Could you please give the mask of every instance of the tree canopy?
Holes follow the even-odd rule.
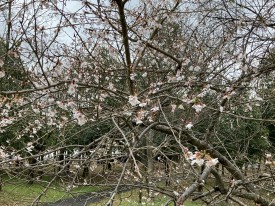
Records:
[[[219,180],[219,176],[214,167],[218,163],[224,167],[235,181],[234,186],[224,185],[225,180],[217,181],[217,190],[227,201],[229,197],[238,203],[245,199],[263,205],[274,205],[272,200],[261,196],[255,179],[247,180],[238,161],[257,162],[272,150],[271,136],[274,139],[274,55],[275,15],[274,2],[267,0],[246,1],[204,0],[178,0],[170,1],[140,0],[86,1],[76,2],[68,1],[4,0],[0,7],[4,12],[0,18],[5,26],[0,46],[0,136],[6,143],[1,147],[3,166],[12,155],[11,151],[24,160],[45,156],[53,152],[61,156],[68,151],[72,154],[71,161],[84,158],[84,168],[89,161],[101,159],[108,162],[114,161],[113,153],[119,153],[126,157],[116,182],[106,180],[106,185],[135,185],[135,187],[148,187],[159,192],[156,179],[147,174],[153,172],[152,162],[157,156],[176,166],[175,172],[185,177],[185,171],[192,171],[196,181],[178,191],[163,190],[163,194],[167,195],[178,205],[182,205],[211,173]],[[60,158],[59,163],[70,165],[69,159]],[[202,166],[202,173],[196,172],[194,164]],[[221,196],[212,199],[214,205],[221,200]],[[35,145],[44,145],[39,150],[33,152]],[[160,178],[167,178],[167,173],[159,173]],[[110,199],[110,203],[117,192],[115,189]],[[130,172],[135,178],[126,179]],[[189,166],[181,167],[183,162]],[[176,178],[171,180],[176,185]],[[171,157],[172,153],[177,159]]]

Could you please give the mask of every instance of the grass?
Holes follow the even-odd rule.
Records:
[[[37,181],[30,185],[28,182],[22,179],[3,177],[3,183],[2,190],[0,193],[0,206],[27,206],[31,204],[43,191],[45,187],[50,180],[50,178],[45,178],[41,181]],[[143,189],[141,199],[139,190],[136,189],[134,190],[117,194],[114,201],[114,206],[138,206],[142,205],[149,206],[158,206],[165,205],[169,202],[169,198],[155,193],[153,198],[148,198],[147,192]],[[103,187],[89,186],[79,186],[72,189],[68,191],[65,185],[60,183],[60,181],[55,181],[43,196],[41,197],[40,202],[54,202],[63,199],[67,198],[74,197],[81,194],[98,191],[104,189]],[[91,206],[98,206],[105,205],[109,199],[107,198],[101,201],[88,205]],[[199,206],[199,204],[190,202],[186,202],[184,206]],[[172,205],[172,203],[168,205]]]
[[[115,206],[144,206],[162,206],[167,205],[167,204],[170,200],[169,198],[160,194],[155,193],[153,198],[148,198],[147,192],[144,190],[141,191],[142,197],[140,195],[140,191],[136,189],[131,191],[121,193],[116,195],[113,204]],[[88,206],[99,206],[106,205],[109,199],[107,198],[103,200],[96,203],[93,203]],[[188,201],[186,202],[185,202],[184,206],[199,206],[200,204]],[[171,206],[175,206],[172,202],[168,205]]]
[[[0,192],[0,206],[27,206],[31,204],[43,191],[46,186],[51,179],[50,177],[43,177],[43,179],[35,181],[31,186],[26,180],[20,179],[17,177],[14,178],[6,176],[3,179],[3,191]],[[142,190],[142,195],[141,197],[138,188],[133,190],[117,194],[115,197],[113,206],[160,206],[165,205],[169,202],[169,198],[163,195],[159,194],[153,194],[153,198],[148,198],[146,190]],[[60,180],[56,179],[54,182],[44,195],[41,197],[40,202],[54,202],[59,200],[77,196],[81,194],[107,189],[107,187],[91,186],[81,186],[75,187],[68,191],[68,185]],[[109,199],[106,198],[98,202],[90,204],[89,206],[99,206],[106,205]],[[113,178],[113,176],[104,176],[104,179],[100,179],[101,175],[95,175],[93,182],[95,183],[99,183],[106,179],[106,177]],[[204,189],[211,188],[215,185],[214,179],[209,178],[206,185]],[[188,201],[183,204],[186,206],[198,206],[203,204],[200,202],[196,202]],[[184,180],[181,184],[181,186],[188,186],[188,182]],[[228,205],[228,203],[221,203],[218,205]],[[66,181],[71,182],[66,176]],[[169,206],[175,205],[172,202]],[[164,182],[159,182],[160,185]],[[230,205],[236,205],[231,203],[230,203]],[[158,186],[164,186],[163,184]]]
[[[27,183],[28,182],[21,179],[8,179],[6,176],[3,181],[4,183],[2,187],[2,191],[0,193],[0,206],[25,206],[29,205],[41,194],[42,194],[44,189],[48,182],[44,181],[35,182],[31,185]],[[90,186],[82,186],[76,187],[68,191],[67,187],[59,182],[60,181],[55,181],[47,191],[40,199],[41,202],[53,202],[57,201],[61,199],[72,197],[89,192],[94,192],[105,188],[100,187]]]

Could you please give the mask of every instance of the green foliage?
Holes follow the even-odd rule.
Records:
[[[226,155],[228,151],[233,157],[236,161],[240,161],[256,160],[261,157],[270,146],[269,141],[267,137],[268,136],[268,132],[262,121],[250,120],[240,118],[243,116],[247,116],[248,112],[252,114],[250,115],[256,118],[261,116],[260,110],[255,108],[251,111],[243,112],[243,108],[240,107],[235,113],[237,115],[241,117],[239,118],[233,117],[229,115],[225,115],[221,120],[219,125],[218,132],[220,139],[224,145],[219,150]],[[216,147],[220,148],[219,147],[219,143],[218,141]],[[226,148],[227,152],[223,149]]]
[[[76,126],[72,129],[70,131],[68,134],[69,137],[71,133],[72,136],[71,139],[71,141],[70,143],[74,143],[84,145],[86,145],[92,142],[98,138],[102,136],[110,131],[112,127],[112,125],[110,121],[105,121],[107,122],[102,122],[98,124],[93,125],[86,128],[81,128],[80,126]],[[73,133],[74,134],[76,135],[72,135]]]
[[[5,72],[6,73],[5,77],[1,78],[0,85],[0,89],[3,90],[9,91],[10,90],[15,90],[26,89],[30,83],[27,77],[27,74],[23,67],[21,59],[17,56],[16,52],[11,51],[7,52],[6,50],[6,46],[5,42],[1,39],[0,40],[0,58],[4,61],[4,65],[2,68]]]
[[[25,72],[20,58],[16,54],[16,53],[11,51],[7,52],[6,49],[6,44],[4,40],[0,39],[0,59],[4,61],[4,66],[0,69],[5,71],[5,76],[1,78],[0,83],[0,90],[4,90],[8,91],[13,90],[19,90],[28,88],[29,83],[26,72]],[[5,132],[0,133],[0,141],[2,146],[9,146],[11,151],[12,148],[21,149],[25,145],[23,139],[16,139],[15,134],[20,132],[24,127],[24,123],[19,123],[18,123],[8,127],[9,128],[5,128]],[[15,95],[6,95],[5,97],[0,95],[0,98],[6,99],[3,105],[9,105],[11,109],[8,115],[12,116],[17,113],[17,108],[13,108],[14,106],[11,102],[18,97]]]
[[[262,79],[260,83],[260,87],[261,87],[260,91],[263,99],[265,99],[265,103],[264,101],[262,108],[263,116],[264,119],[274,120],[275,118],[275,88],[275,76],[269,75],[265,75]],[[270,71],[270,70],[274,72],[275,68],[275,48],[271,48],[267,53],[265,58],[263,59],[259,68],[264,73]],[[273,122],[263,122],[266,127],[268,131],[268,137],[271,142],[273,147],[275,146],[275,123]]]

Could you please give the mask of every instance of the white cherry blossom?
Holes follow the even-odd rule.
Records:
[[[3,67],[4,63],[4,62],[1,58],[0,60],[0,67]]]
[[[174,113],[177,106],[176,104],[171,104],[171,112]]]
[[[185,127],[190,130],[193,126],[192,122],[189,122]]]
[[[3,78],[5,75],[5,71],[0,71],[0,78]]]
[[[195,159],[191,161],[191,165],[197,164],[198,166],[202,166],[204,163],[204,159],[198,158]]]
[[[147,77],[148,73],[147,75],[147,72],[144,72],[142,75],[142,77],[145,77],[143,78]]]
[[[159,107],[158,106],[154,106],[156,107],[151,108],[151,112],[154,112],[159,111]]]
[[[218,158],[213,158],[215,159],[211,159],[207,161],[206,162],[206,166],[209,167],[215,166],[215,165],[219,163]]]
[[[141,103],[139,102],[141,101],[139,101],[137,96],[134,96],[130,95],[129,98],[128,102],[133,106],[135,106]]]
[[[62,109],[67,109],[67,105],[66,105],[61,101],[56,101],[57,106]]]
[[[112,91],[116,91],[116,88],[115,88],[113,83],[109,82],[108,89],[110,89]]]
[[[138,75],[135,73],[131,73],[130,75],[130,79],[133,80],[135,80],[135,77]]]
[[[138,117],[136,117],[135,120],[136,124],[138,125],[143,123],[141,119]]]
[[[82,126],[83,125],[87,122],[87,120],[85,116],[86,115],[83,115],[80,111],[76,110],[73,110],[73,116],[77,121],[78,125]]]
[[[69,84],[67,93],[71,95],[75,94],[76,92],[76,86],[77,86],[75,82],[73,81]]]
[[[140,107],[144,107],[148,104],[145,102],[143,102],[139,104]]]
[[[196,103],[198,104],[195,104],[191,107],[194,108],[197,113],[201,112],[201,110],[207,105],[200,103]]]

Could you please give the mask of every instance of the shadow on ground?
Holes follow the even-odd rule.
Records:
[[[103,192],[98,193],[88,193],[74,197],[65,199],[64,200],[60,200],[56,202],[51,203],[47,203],[39,204],[41,206],[88,206],[89,204],[98,202],[106,198],[110,197],[114,189],[110,189]],[[118,193],[126,192],[127,191],[131,190],[131,188],[121,187],[120,186]]]

